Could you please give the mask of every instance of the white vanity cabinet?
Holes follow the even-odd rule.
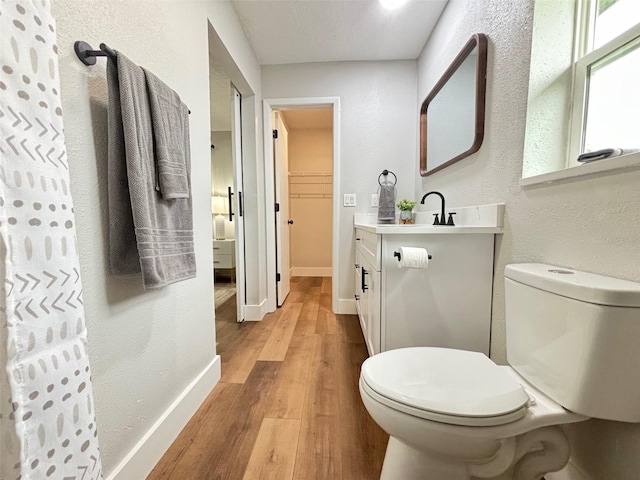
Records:
[[[370,355],[381,352],[380,334],[381,330],[380,319],[380,295],[381,289],[380,280],[381,276],[380,267],[377,257],[378,243],[377,235],[361,231],[356,233],[355,272],[355,300],[361,326],[366,345]]]
[[[417,227],[371,226],[355,224],[356,252],[356,303],[362,329],[370,355],[393,349],[414,346],[444,347],[476,351],[489,355],[495,233],[501,232],[500,228]],[[432,257],[426,269],[400,268],[394,254],[401,246],[426,248]]]

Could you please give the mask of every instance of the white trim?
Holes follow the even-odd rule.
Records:
[[[210,393],[221,378],[221,357],[217,355],[184,390],[153,425],[136,445],[110,474],[106,476],[106,480],[122,480],[146,478],[151,471]]]
[[[356,315],[358,314],[355,299],[339,299],[337,303],[338,303],[338,307],[335,313],[338,314],[351,314]]]
[[[585,131],[588,112],[589,80],[590,70],[593,65],[622,48],[636,41],[640,36],[640,25],[635,25],[595,50],[587,53],[579,52],[580,57],[575,62],[573,67],[574,71],[573,99],[570,123],[570,129],[567,166],[575,166],[579,154],[582,153],[585,141]],[[583,29],[587,28],[588,32],[579,32],[583,40],[580,48],[591,48],[584,43],[591,43],[593,39],[585,40],[585,36],[593,35],[592,27],[594,23],[593,16],[595,15],[597,2],[592,1],[589,11],[590,19],[580,21],[578,26]]]
[[[276,275],[275,255],[270,254],[275,251],[275,225],[272,217],[273,213],[272,207],[275,203],[274,180],[274,166],[272,142],[272,110],[282,109],[329,106],[333,107],[333,201],[332,266],[332,311],[339,312],[338,292],[339,262],[340,176],[340,97],[303,97],[297,98],[263,99],[263,128],[265,175],[266,229],[267,273],[267,311],[271,312],[276,310],[276,284],[275,280]],[[249,316],[247,311],[247,320]]]
[[[621,173],[615,171],[617,170],[640,167],[640,153],[634,153],[618,157],[600,160],[564,169],[538,175],[528,177],[520,179],[520,185],[523,187],[555,182],[583,176],[599,174],[604,172]]]
[[[291,277],[332,277],[332,267],[291,267]]]
[[[245,305],[245,321],[261,321],[264,317],[269,311],[267,307],[267,300],[263,299],[259,305]]]

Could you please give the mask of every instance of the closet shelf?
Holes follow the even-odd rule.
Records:
[[[333,187],[333,176],[331,172],[289,172],[289,191],[292,198],[331,198]]]

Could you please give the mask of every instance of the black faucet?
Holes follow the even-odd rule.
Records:
[[[441,200],[441,215],[438,219],[438,214],[434,214],[435,218],[434,225],[447,225],[445,218],[445,198],[440,192],[436,191],[432,191],[425,194],[419,203],[424,204],[427,197],[433,194],[439,196]]]

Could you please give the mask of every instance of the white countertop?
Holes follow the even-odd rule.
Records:
[[[354,227],[366,231],[377,234],[481,234],[499,234],[503,233],[504,204],[494,204],[489,205],[466,207],[460,207],[446,210],[456,212],[455,222],[460,225],[452,226],[432,226],[433,219],[432,215],[438,211],[423,211],[415,212],[416,224],[377,224],[377,213],[355,213],[354,218]]]
[[[359,229],[377,234],[467,234],[471,233],[478,234],[498,234],[502,233],[502,228],[498,227],[458,226],[435,226],[423,224],[403,225],[397,224],[393,225],[369,224],[361,224],[355,223],[353,227]]]

